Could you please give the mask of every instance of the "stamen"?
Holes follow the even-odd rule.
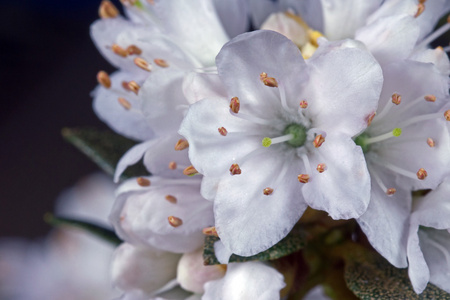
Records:
[[[191,165],[192,166],[189,166],[183,170],[183,174],[187,176],[193,176],[199,174],[197,170]]]
[[[213,226],[214,227],[209,227],[203,228],[202,233],[205,235],[209,236],[213,236],[218,237],[218,234],[215,227]]]
[[[400,95],[396,93],[395,92],[392,96],[392,103],[396,104],[394,105],[399,105],[401,102],[401,95]]]
[[[307,174],[299,174],[298,177],[298,181],[302,183],[308,183],[310,178],[311,177]]]
[[[300,100],[300,106],[302,109],[306,109],[308,106],[308,102],[306,100],[302,100],[301,102]]]
[[[150,65],[147,61],[142,58],[138,58],[140,57],[134,59],[135,66],[136,65],[140,68],[146,71],[150,72],[151,70]]]
[[[241,174],[241,170],[238,164],[232,164],[229,170],[230,170],[230,174],[233,175],[237,175]]]
[[[174,227],[178,227],[182,225],[183,223],[181,219],[174,216],[169,216],[168,219],[170,225]]]
[[[390,188],[386,190],[386,194],[390,196],[395,194],[396,193],[396,189],[394,188]]]
[[[120,97],[118,99],[119,104],[125,109],[128,110],[132,109],[131,108],[131,103],[124,98]]]
[[[302,154],[301,157],[306,170],[307,174],[312,174],[312,170],[311,165],[309,161],[308,156],[306,154]]]
[[[450,29],[450,15],[447,19],[447,23],[439,28],[422,41],[417,47],[416,45],[416,49],[421,48],[429,44],[436,39],[446,32]]]
[[[151,185],[151,184],[150,180],[147,179],[143,177],[138,177],[136,180],[138,184],[139,185],[143,187],[147,187]]]
[[[427,176],[428,175],[426,170],[422,168],[420,168],[416,174],[417,174],[417,178],[420,180],[424,180]]]
[[[370,114],[367,119],[367,126],[370,126],[373,120],[376,115],[376,112],[375,112],[371,114]]]
[[[435,147],[435,141],[431,138],[427,138],[427,143],[429,146],[430,147]]]
[[[154,59],[154,63],[160,67],[165,68],[169,67],[169,65],[166,60],[162,59]]]
[[[423,3],[419,3],[417,7],[417,11],[415,15],[413,16],[416,18],[420,16],[424,11],[425,9],[425,5]]]
[[[220,127],[219,129],[218,127],[218,131],[222,136],[226,136],[228,132],[224,127]]]
[[[367,139],[363,141],[364,145],[366,146],[370,144],[386,140],[393,137],[397,137],[401,135],[402,131],[402,129],[400,128],[396,128],[391,132],[390,132],[374,137],[367,138]]]
[[[140,87],[135,81],[131,81],[127,83],[128,89],[137,95],[139,91]]]
[[[290,111],[290,109],[287,104],[286,95],[285,89],[284,89],[283,85],[279,85],[279,89],[281,104],[284,110],[286,111]]]
[[[321,135],[323,134],[320,134],[316,136],[313,142],[313,144],[315,148],[319,148],[325,141],[325,138]]]
[[[103,87],[107,88],[107,89],[111,87],[111,81],[109,75],[104,71],[99,71],[97,74],[97,79],[98,83],[102,85]]]
[[[430,95],[426,95],[424,98],[426,101],[431,102],[435,102],[436,100],[436,96],[431,94]]]
[[[244,113],[240,113],[238,114],[234,114],[234,116],[235,116],[244,120],[245,120],[261,125],[274,125],[274,121],[273,119],[269,120],[267,119],[263,119],[252,115],[242,114]]]
[[[264,72],[263,71],[260,75],[260,79],[264,84],[265,85],[271,87],[278,87],[278,84],[275,78],[271,77],[268,77],[266,73]]]
[[[138,47],[134,45],[131,45],[127,47],[126,51],[127,51],[129,55],[138,55],[142,54],[142,50]]]
[[[128,52],[124,49],[118,45],[117,44],[113,44],[111,48],[114,53],[122,57],[126,57],[128,56]]]
[[[399,127],[405,128],[406,127],[416,123],[433,119],[439,118],[443,117],[441,113],[434,113],[430,114],[420,115],[409,119],[401,123]],[[450,110],[448,110],[444,112],[444,116],[447,121],[450,121]]]
[[[450,121],[450,110],[448,110],[444,112],[444,116],[446,120],[446,121]]]
[[[382,167],[384,167],[392,171],[409,178],[413,179],[417,179],[418,177],[419,171],[422,170],[426,172],[424,169],[420,169],[417,173],[417,174],[413,172],[406,170],[390,163],[385,162],[381,162],[378,160],[373,160],[373,163],[377,164]]]
[[[268,187],[263,190],[263,194],[267,196],[272,194],[274,190],[272,188]]]
[[[174,161],[170,161],[172,162],[169,162],[168,168],[172,170],[176,170],[177,168],[177,163]]]
[[[177,198],[171,195],[166,195],[165,198],[167,201],[173,204],[176,204],[177,202]]]
[[[318,164],[316,169],[319,173],[323,173],[326,169],[327,171],[327,168],[326,164],[322,163],[321,163],[319,164]]]
[[[233,113],[237,114],[239,112],[240,108],[240,102],[238,97],[233,97],[230,102],[230,108]]]
[[[99,13],[99,15],[102,19],[113,18],[117,17],[119,13],[118,9],[109,1],[105,0],[103,0],[100,5],[98,13]]]
[[[273,138],[272,139],[268,137],[263,138],[262,143],[263,146],[265,147],[269,147],[273,144],[275,144],[285,142],[290,140],[295,137],[294,136],[293,134],[287,134],[279,137]]]
[[[188,141],[184,139],[180,139],[176,144],[174,149],[177,151],[180,151],[185,149],[189,147],[189,145]]]

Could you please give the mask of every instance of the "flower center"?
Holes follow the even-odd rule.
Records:
[[[284,133],[285,135],[289,134],[293,136],[290,140],[286,141],[286,143],[293,147],[297,148],[303,146],[306,140],[306,136],[307,136],[305,127],[299,124],[294,123],[289,125],[285,128]]]

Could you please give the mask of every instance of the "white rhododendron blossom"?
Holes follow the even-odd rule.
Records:
[[[228,249],[237,254],[246,256],[258,253],[272,246],[284,237],[298,220],[307,206],[327,211],[333,218],[340,219],[356,218],[366,211],[370,196],[370,180],[361,148],[354,144],[352,138],[366,128],[368,119],[376,109],[382,82],[381,69],[373,58],[360,44],[350,41],[324,44],[310,60],[304,61],[298,48],[282,35],[269,31],[257,31],[238,36],[223,47],[216,60],[219,74],[209,76],[219,76],[227,91],[227,95],[220,95],[199,101],[191,106],[180,128],[180,133],[188,139],[190,159],[196,169],[207,177],[220,178],[214,202],[214,209],[217,232]],[[198,80],[199,84],[207,81]]]
[[[411,215],[407,251],[409,266],[408,272],[415,291],[420,294],[426,287],[429,282],[450,293],[450,220],[450,202],[448,197],[450,193],[450,180],[448,177],[439,187],[421,199],[416,200],[413,211]]]
[[[164,250],[179,253],[185,253],[194,251],[203,245],[204,239],[202,229],[214,225],[214,221],[211,202],[204,199],[200,194],[200,188],[201,178],[196,177],[181,179],[168,179],[157,177],[140,177],[126,182],[117,190],[117,197],[110,218],[119,236],[131,243],[149,245]]]

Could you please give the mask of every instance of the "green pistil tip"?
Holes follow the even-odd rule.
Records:
[[[392,132],[393,136],[398,137],[402,134],[402,129],[400,128],[395,128]]]
[[[263,137],[262,144],[264,147],[269,147],[272,143],[272,142],[271,138],[267,137],[265,137],[264,139]]]

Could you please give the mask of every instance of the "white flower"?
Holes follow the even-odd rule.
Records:
[[[142,177],[128,181],[121,185],[117,192],[117,196],[110,216],[110,220],[119,236],[128,242],[138,245],[149,245],[156,248],[177,253],[185,253],[194,251],[203,245],[204,237],[202,229],[214,225],[212,203],[204,199],[200,194],[200,188],[201,178],[196,177],[181,179],[167,179],[155,176],[150,178]]]
[[[422,199],[418,199],[411,215],[407,251],[409,266],[408,272],[415,291],[420,294],[429,282],[450,293],[450,231],[450,202],[448,196],[450,192],[450,180],[447,178],[438,188],[431,192]]]
[[[370,183],[362,151],[351,138],[366,128],[368,117],[375,111],[382,82],[381,71],[374,59],[355,42],[329,43],[320,48],[311,59],[305,62],[296,46],[282,35],[269,31],[259,31],[239,36],[224,46],[217,58],[219,76],[227,90],[229,100],[222,98],[209,98],[191,105],[179,132],[189,140],[189,153],[191,161],[198,171],[207,177],[220,178],[214,204],[216,228],[222,241],[228,249],[237,254],[246,256],[261,252],[281,240],[298,220],[308,205],[314,208],[325,210],[334,218],[351,218],[360,216],[366,209],[369,201]]]

